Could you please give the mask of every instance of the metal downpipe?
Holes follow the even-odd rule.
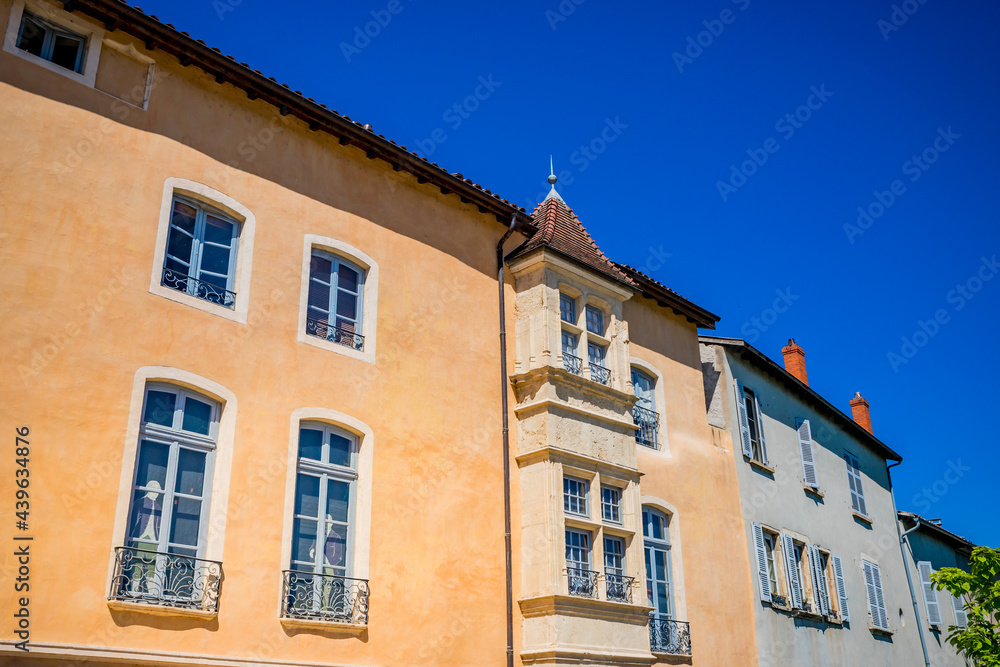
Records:
[[[891,468],[901,464],[898,462],[893,465],[887,465],[887,472],[890,494],[892,500],[894,521],[899,539],[900,549],[912,603],[915,614],[915,619],[923,653],[925,667],[930,667],[930,661],[919,612],[918,604],[914,589],[905,551],[904,540],[907,533],[912,532],[909,530],[903,533],[900,532],[898,514],[896,506],[894,494],[892,489]],[[920,526],[919,518],[914,529]]]
[[[505,314],[504,275],[504,261],[503,246],[515,230],[517,218],[514,214],[508,228],[496,247],[499,300],[499,330],[502,413],[502,439],[504,510],[506,585],[506,667],[514,667],[513,646],[512,558],[511,531],[510,457],[508,406],[508,388]]]

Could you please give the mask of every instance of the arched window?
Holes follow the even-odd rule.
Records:
[[[653,609],[652,616],[657,619],[670,620],[674,619],[674,613],[670,553],[669,529],[669,516],[646,505],[642,511],[646,576],[647,598]]]
[[[364,349],[363,320],[363,292],[366,272],[356,265],[330,252],[314,248],[311,253],[308,295],[308,308],[305,333],[359,350]]]

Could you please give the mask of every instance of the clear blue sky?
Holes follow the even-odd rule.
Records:
[[[545,192],[549,153],[565,177],[560,189],[606,254],[633,265],[722,317],[719,334],[743,337],[776,360],[789,336],[805,348],[811,385],[846,413],[855,390],[869,398],[875,433],[905,458],[894,474],[899,509],[916,511],[979,543],[1000,546],[1000,517],[988,509],[1000,465],[998,441],[1000,278],[976,282],[1000,269],[982,261],[1000,255],[998,187],[1000,132],[997,115],[1000,74],[1000,6],[987,0],[909,0],[893,20],[893,3],[867,0],[777,5],[760,0],[623,3],[594,0],[487,3],[405,0],[348,3],[288,2],[281,9],[260,0],[143,1],[143,9],[347,115],[524,206]],[[354,39],[375,11],[385,24],[368,43]],[[790,306],[783,313],[769,312],[780,291],[790,291]],[[754,155],[762,165],[747,164],[745,183],[731,173]],[[859,206],[879,215],[857,227]]]

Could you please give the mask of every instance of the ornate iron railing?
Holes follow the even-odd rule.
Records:
[[[318,620],[366,625],[368,620],[369,586],[368,580],[287,570],[283,574],[283,593],[282,616],[286,618]]]
[[[582,366],[582,360],[578,357],[564,352],[563,354],[564,368],[571,373],[579,375],[581,374]]]
[[[364,337],[351,330],[333,325],[328,322],[311,318],[307,318],[306,329],[306,333],[313,336],[324,339],[358,350],[362,350],[364,343]]]
[[[645,446],[658,449],[658,433],[659,417],[658,413],[652,410],[637,405],[633,407],[633,417],[634,421],[639,427],[635,434],[636,442]]]
[[[606,588],[606,600],[631,603],[633,598],[632,593],[635,578],[627,576],[607,573],[605,574]]]
[[[610,381],[610,370],[603,366],[592,361],[589,363],[590,369],[590,375],[592,380],[601,384],[607,385]]]
[[[236,293],[217,286],[211,283],[196,279],[186,274],[164,267],[161,284],[165,286],[223,306],[231,309],[235,308]]]
[[[120,601],[138,602],[160,606],[217,611],[221,588],[222,566],[220,562],[205,560],[176,554],[155,552],[131,547],[117,547],[109,599]]]
[[[651,652],[656,653],[678,655],[692,655],[689,623],[678,621],[651,617],[649,623]]]
[[[567,568],[568,586],[568,591],[570,595],[589,598],[598,598],[598,583],[599,573],[591,570],[578,568]]]

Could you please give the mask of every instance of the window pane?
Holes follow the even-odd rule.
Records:
[[[78,71],[77,65],[81,51],[83,47],[83,40],[79,38],[65,35],[56,35],[54,42],[51,60],[53,63],[74,71]]]
[[[352,320],[356,320],[357,314],[357,297],[353,294],[348,293],[342,290],[338,290],[337,297],[337,315]]]
[[[208,403],[188,397],[185,399],[182,429],[190,432],[205,435],[209,435],[211,423],[212,406]]]
[[[340,288],[354,293],[358,293],[359,273],[351,268],[341,263],[338,269],[338,283]]]
[[[45,30],[40,23],[37,22],[27,15],[25,15],[22,22],[21,33],[17,47],[41,58],[44,41]]]
[[[295,514],[313,517],[318,517],[319,507],[319,494],[320,478],[315,476],[307,475],[301,473],[297,475],[296,485],[295,508]]]
[[[317,529],[317,522],[313,520],[301,519],[294,520],[293,533],[292,560],[310,563],[315,562],[315,548]]]
[[[330,309],[330,286],[314,279],[310,279],[308,295],[308,304],[310,308],[320,311],[325,314],[328,314]],[[311,312],[310,315],[316,317],[319,313]]]
[[[331,525],[329,523],[327,527],[328,531],[324,544],[324,565],[334,567],[345,565],[346,541],[346,531],[343,526]]]
[[[153,491],[136,490],[133,495],[129,534],[130,540],[156,544],[159,540],[162,511],[163,494]]]
[[[183,202],[175,200],[173,204],[173,208],[171,222],[173,226],[177,227],[185,232],[190,236],[194,235],[197,210],[196,208]]]
[[[299,436],[299,458],[321,461],[322,457],[323,431],[313,429],[301,428]]]
[[[229,272],[231,249],[227,247],[206,244],[202,246],[201,266],[201,270],[228,276]],[[202,280],[207,279],[203,275]]]
[[[176,394],[160,391],[151,390],[147,392],[145,411],[143,421],[149,423],[170,427],[172,427],[175,409],[176,399]]]
[[[331,433],[330,438],[330,463],[336,465],[351,467],[351,459],[352,441],[342,436],[335,433]]]
[[[169,233],[167,252],[169,256],[176,258],[189,265],[192,257],[193,238],[178,229],[171,227]]]
[[[179,452],[177,478],[174,491],[180,493],[199,496],[203,496],[203,489],[206,460],[206,455],[202,452],[198,452],[182,447]]]
[[[327,516],[334,521],[342,523],[348,523],[349,519],[349,504],[350,484],[346,482],[333,480],[328,480]]]
[[[165,485],[169,453],[169,446],[144,440],[140,444],[136,480],[136,487],[158,490],[165,490]]]
[[[192,499],[175,497],[170,538],[170,543],[193,546],[197,546],[200,522],[201,501]]]
[[[332,281],[332,262],[328,259],[314,254],[311,256],[310,269],[310,277],[321,281],[328,284]]]
[[[204,236],[204,241],[226,247],[231,247],[234,233],[234,223],[219,218],[215,216],[207,215]]]

